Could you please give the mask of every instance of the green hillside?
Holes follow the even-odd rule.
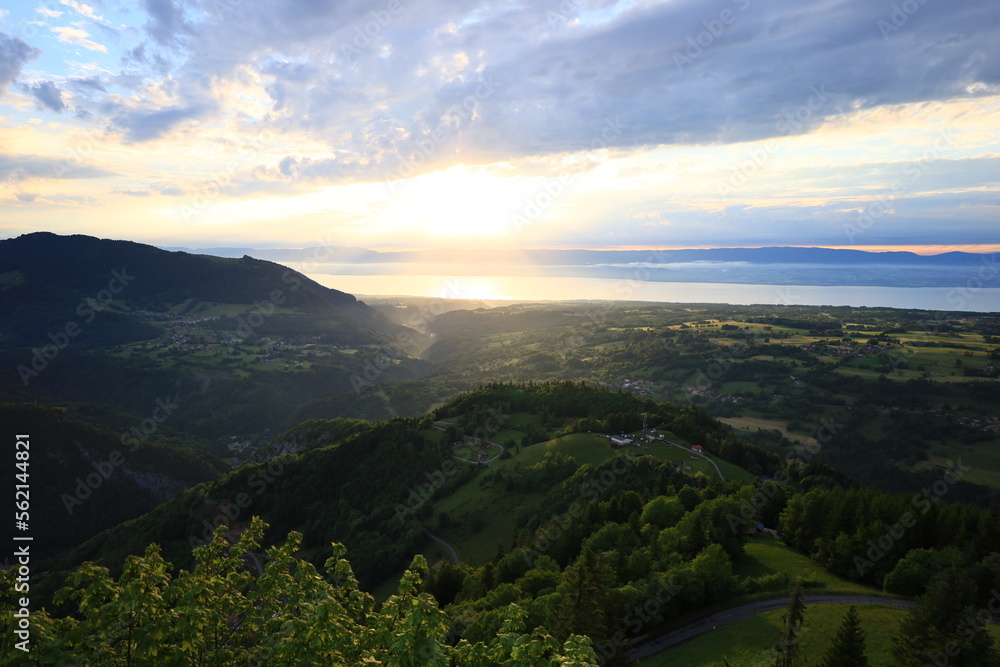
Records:
[[[258,446],[301,421],[294,416],[303,406],[331,396],[355,396],[363,387],[424,375],[427,366],[412,357],[421,344],[421,334],[394,322],[349,294],[329,289],[284,266],[248,257],[229,259],[167,251],[137,243],[38,233],[0,241],[0,294],[0,363],[6,370],[0,377],[0,396],[19,401],[37,400],[64,407],[82,404],[122,411],[144,419],[156,399],[177,395],[181,404],[169,425],[220,455],[226,453],[222,444],[236,440]]]
[[[633,643],[740,601],[785,595],[796,580],[809,591],[902,593],[918,597],[919,607],[896,632],[931,638],[913,648],[923,656],[961,632],[965,609],[983,607],[1000,584],[1000,513],[957,503],[928,503],[917,529],[894,534],[885,554],[871,555],[869,543],[910,508],[914,499],[863,487],[824,464],[783,460],[734,436],[701,410],[574,383],[497,384],[464,394],[420,419],[395,419],[369,424],[346,420],[306,423],[281,437],[254,462],[194,488],[44,564],[50,572],[33,580],[32,593],[64,626],[65,643],[45,645],[60,660],[80,653],[87,636],[128,631],[145,638],[165,631],[158,599],[180,620],[162,649],[183,652],[203,640],[184,639],[194,611],[239,638],[239,646],[207,646],[212,656],[231,650],[311,651],[290,632],[306,608],[345,629],[379,617],[385,610],[408,627],[405,651],[413,649],[412,629],[425,621],[427,655],[465,655],[466,646],[487,647],[503,636],[525,645],[536,640],[540,655],[573,648],[581,665],[623,665]],[[737,469],[762,471],[751,481],[686,470],[682,449],[664,444],[615,449],[598,433],[633,432],[645,416],[648,426],[685,443],[696,442]],[[160,590],[147,615],[121,616],[120,607],[137,590]],[[237,607],[275,639],[263,642],[231,620]],[[380,595],[335,592],[348,578],[345,552],[360,588]],[[80,591],[54,607],[47,600],[67,582]],[[994,649],[981,637],[965,651],[992,659]],[[828,635],[805,632],[819,641],[802,646],[812,660]],[[782,541],[754,534],[758,524],[780,530]],[[331,651],[357,651],[324,636],[316,638]],[[205,569],[234,571],[226,584],[206,574]],[[767,640],[766,627],[751,624],[746,634]],[[326,564],[333,568],[328,579],[310,574]],[[420,612],[419,618],[398,612],[400,602]],[[380,634],[370,650],[390,650]],[[262,612],[247,599],[269,600]],[[856,556],[873,559],[859,571]],[[300,454],[280,453],[285,446],[300,448]]]
[[[156,431],[114,431],[95,427],[56,409],[28,404],[0,403],[0,422],[30,437],[29,456],[23,470],[13,471],[4,477],[3,486],[7,496],[14,498],[14,483],[26,483],[30,489],[31,534],[34,538],[33,553],[38,557],[53,557],[106,530],[143,514],[194,485],[214,479],[229,467],[218,459],[200,450],[174,443],[163,442]],[[14,527],[5,521],[1,534],[9,537]],[[25,474],[24,479],[17,480],[12,472]]]
[[[773,646],[781,639],[783,611],[771,611],[718,629],[695,638],[642,661],[643,667],[665,667],[675,665],[697,665],[701,667],[724,667],[728,664],[750,667],[769,667],[774,664]],[[899,664],[893,653],[892,640],[907,612],[899,608],[868,604],[855,605],[866,635],[867,656],[872,667],[894,667]],[[848,606],[829,604],[808,606],[802,639],[802,653],[810,658],[803,665],[819,665],[818,659],[830,645]]]

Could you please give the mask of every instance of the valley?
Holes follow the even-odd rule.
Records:
[[[915,636],[960,637],[966,611],[987,608],[1000,584],[1000,467],[996,389],[1000,374],[1000,319],[993,313],[946,313],[880,308],[602,302],[496,302],[398,297],[358,300],[267,261],[189,256],[119,242],[43,237],[0,242],[6,309],[0,323],[3,422],[32,435],[35,547],[31,594],[41,637],[66,636],[44,648],[56,663],[86,654],[90,636],[104,636],[105,664],[161,646],[180,663],[193,655],[252,655],[266,627],[274,655],[300,655],[292,629],[318,613],[328,619],[310,650],[332,662],[377,661],[408,651],[416,664],[432,654],[459,664],[481,664],[474,655],[507,656],[518,641],[550,660],[578,659],[580,664],[673,664],[772,664],[783,629],[779,611],[748,617],[714,632],[645,654],[658,638],[728,609],[767,600],[807,599],[801,649],[818,661],[843,617],[843,604],[808,605],[812,595],[887,596],[907,602],[905,609],[858,603],[874,665],[912,647],[915,657],[933,655],[942,645],[914,642]],[[196,613],[233,638],[219,644],[162,623]],[[120,614],[137,587],[158,591],[141,619]],[[104,269],[133,277],[117,298],[100,301]],[[995,625],[962,644],[969,655],[991,656]],[[42,248],[66,259],[55,274],[40,269]],[[350,646],[323,629],[336,625],[368,639]],[[425,640],[394,644],[391,636],[420,626]],[[128,631],[147,638],[126,646],[108,634]],[[238,581],[222,594],[211,570]],[[169,281],[156,271],[201,276],[199,280]]]

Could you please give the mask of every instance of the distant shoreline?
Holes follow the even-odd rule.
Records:
[[[960,284],[950,287],[927,287],[746,284],[717,282],[664,282],[635,280],[627,278],[594,278],[547,276],[503,276],[343,274],[308,273],[308,277],[325,286],[357,295],[361,299],[376,297],[414,297],[495,301],[639,301],[673,303],[710,303],[738,305],[758,305],[882,307],[926,310],[936,312],[1000,312],[1000,287],[975,288]]]

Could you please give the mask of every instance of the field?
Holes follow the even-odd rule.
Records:
[[[723,667],[722,657],[728,659],[731,664],[749,667],[772,665],[774,660],[772,648],[779,639],[783,628],[782,617],[784,612],[779,610],[758,615],[702,635],[659,653],[641,662],[644,667],[665,667],[675,665],[696,665],[706,667]],[[866,636],[867,655],[872,667],[890,667],[897,664],[892,655],[892,639],[907,611],[899,608],[869,604],[856,605]],[[802,637],[803,655],[807,656],[806,665],[817,665],[820,658],[830,645],[848,606],[837,604],[807,606]]]
[[[735,564],[734,571],[739,575],[746,577],[754,577],[783,572],[795,578],[818,584],[808,588],[808,592],[851,593],[885,595],[880,590],[844,579],[827,571],[808,558],[775,539],[768,537],[754,537],[745,546],[743,558]]]
[[[713,477],[717,474],[709,462],[682,449],[658,442],[648,447],[626,447],[614,450],[605,436],[585,433],[574,433],[522,448],[510,456],[477,467],[478,474],[438,503],[426,524],[429,530],[454,546],[463,561],[480,564],[495,556],[499,544],[508,549],[515,530],[524,527],[524,518],[541,510],[547,488],[528,491],[507,490],[502,484],[486,483],[486,476],[498,474],[516,476],[518,469],[539,464],[548,453],[557,453],[572,457],[578,465],[588,464],[595,466],[621,455],[634,456],[648,455],[667,460],[675,460],[691,466],[689,473],[699,472]],[[718,464],[728,479],[752,479],[753,475],[736,466],[718,459]],[[503,426],[532,429],[532,417],[515,413]],[[428,553],[441,553],[440,546],[432,543]]]
[[[771,649],[781,635],[783,610],[758,615],[700,636],[657,654],[641,662],[644,667],[665,667],[669,665],[695,665],[711,667],[722,667],[724,657],[733,665],[761,666],[774,664]],[[832,574],[789,547],[770,537],[753,537],[745,548],[745,556],[733,567],[737,574],[748,578],[782,572],[807,582],[814,582],[820,586],[808,586],[806,593],[885,594],[877,589],[852,582]],[[872,604],[857,605],[862,625],[866,629],[868,656],[873,667],[894,665],[891,640],[906,613],[904,609]],[[807,605],[803,638],[803,653],[809,657],[805,665],[817,665],[821,654],[828,648],[847,608],[846,604]],[[1000,626],[994,624],[989,631],[1000,641]]]
[[[553,452],[559,452],[573,457],[580,464],[598,465],[612,458],[618,453],[611,448],[609,439],[594,434],[576,433],[526,447],[518,457],[522,465],[532,465],[541,462],[546,453]]]
[[[812,439],[809,435],[788,430],[788,422],[781,420],[765,419],[753,417],[722,417],[717,420],[729,425],[738,431],[749,432],[754,432],[760,429],[767,431],[774,430],[779,431],[784,437],[793,442],[807,442]]]
[[[967,482],[1000,488],[1000,445],[994,440],[976,445],[951,447],[938,446],[933,448],[927,462],[922,464],[939,470],[946,469],[954,462],[971,468],[962,476],[962,480]]]
[[[706,667],[724,667],[723,657],[731,664],[749,667],[768,667],[773,664],[773,647],[780,637],[783,627],[782,617],[785,611],[777,610],[755,616],[702,635],[659,653],[640,662],[645,667],[664,667],[676,665],[696,665]],[[855,604],[866,638],[866,654],[872,667],[892,667],[898,663],[893,654],[892,640],[907,613],[905,609],[873,604]],[[803,655],[807,657],[804,665],[811,667],[819,664],[823,654],[829,647],[849,605],[840,604],[806,606],[802,638]],[[1000,626],[994,624],[988,629],[996,642],[1000,642]]]

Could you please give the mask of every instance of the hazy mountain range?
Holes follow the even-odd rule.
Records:
[[[642,250],[535,249],[513,251],[479,250],[435,250],[379,251],[359,247],[337,246],[318,246],[298,249],[288,248],[259,249],[230,247],[198,248],[169,247],[163,249],[224,257],[240,257],[245,255],[275,261],[332,263],[337,262],[376,263],[396,263],[400,262],[462,264],[474,257],[505,264],[554,265],[576,265],[593,266],[622,263],[645,263],[674,264],[696,262],[742,262],[754,264],[811,264],[839,266],[958,267],[976,265],[990,258],[989,254],[950,252],[933,255],[921,255],[906,251],[871,252],[858,250],[811,247],[712,248],[704,249]]]
[[[959,252],[925,255],[904,251],[874,252],[857,250],[804,247],[723,248],[662,250],[595,250],[575,249],[378,251],[357,247],[329,246],[297,249],[212,248],[194,249],[170,249],[223,257],[253,257],[292,264],[306,273],[340,274],[489,275],[526,275],[556,277],[631,279],[659,282],[686,282],[797,285],[915,287],[954,287],[964,285],[977,274],[982,281],[998,276],[994,255]]]

